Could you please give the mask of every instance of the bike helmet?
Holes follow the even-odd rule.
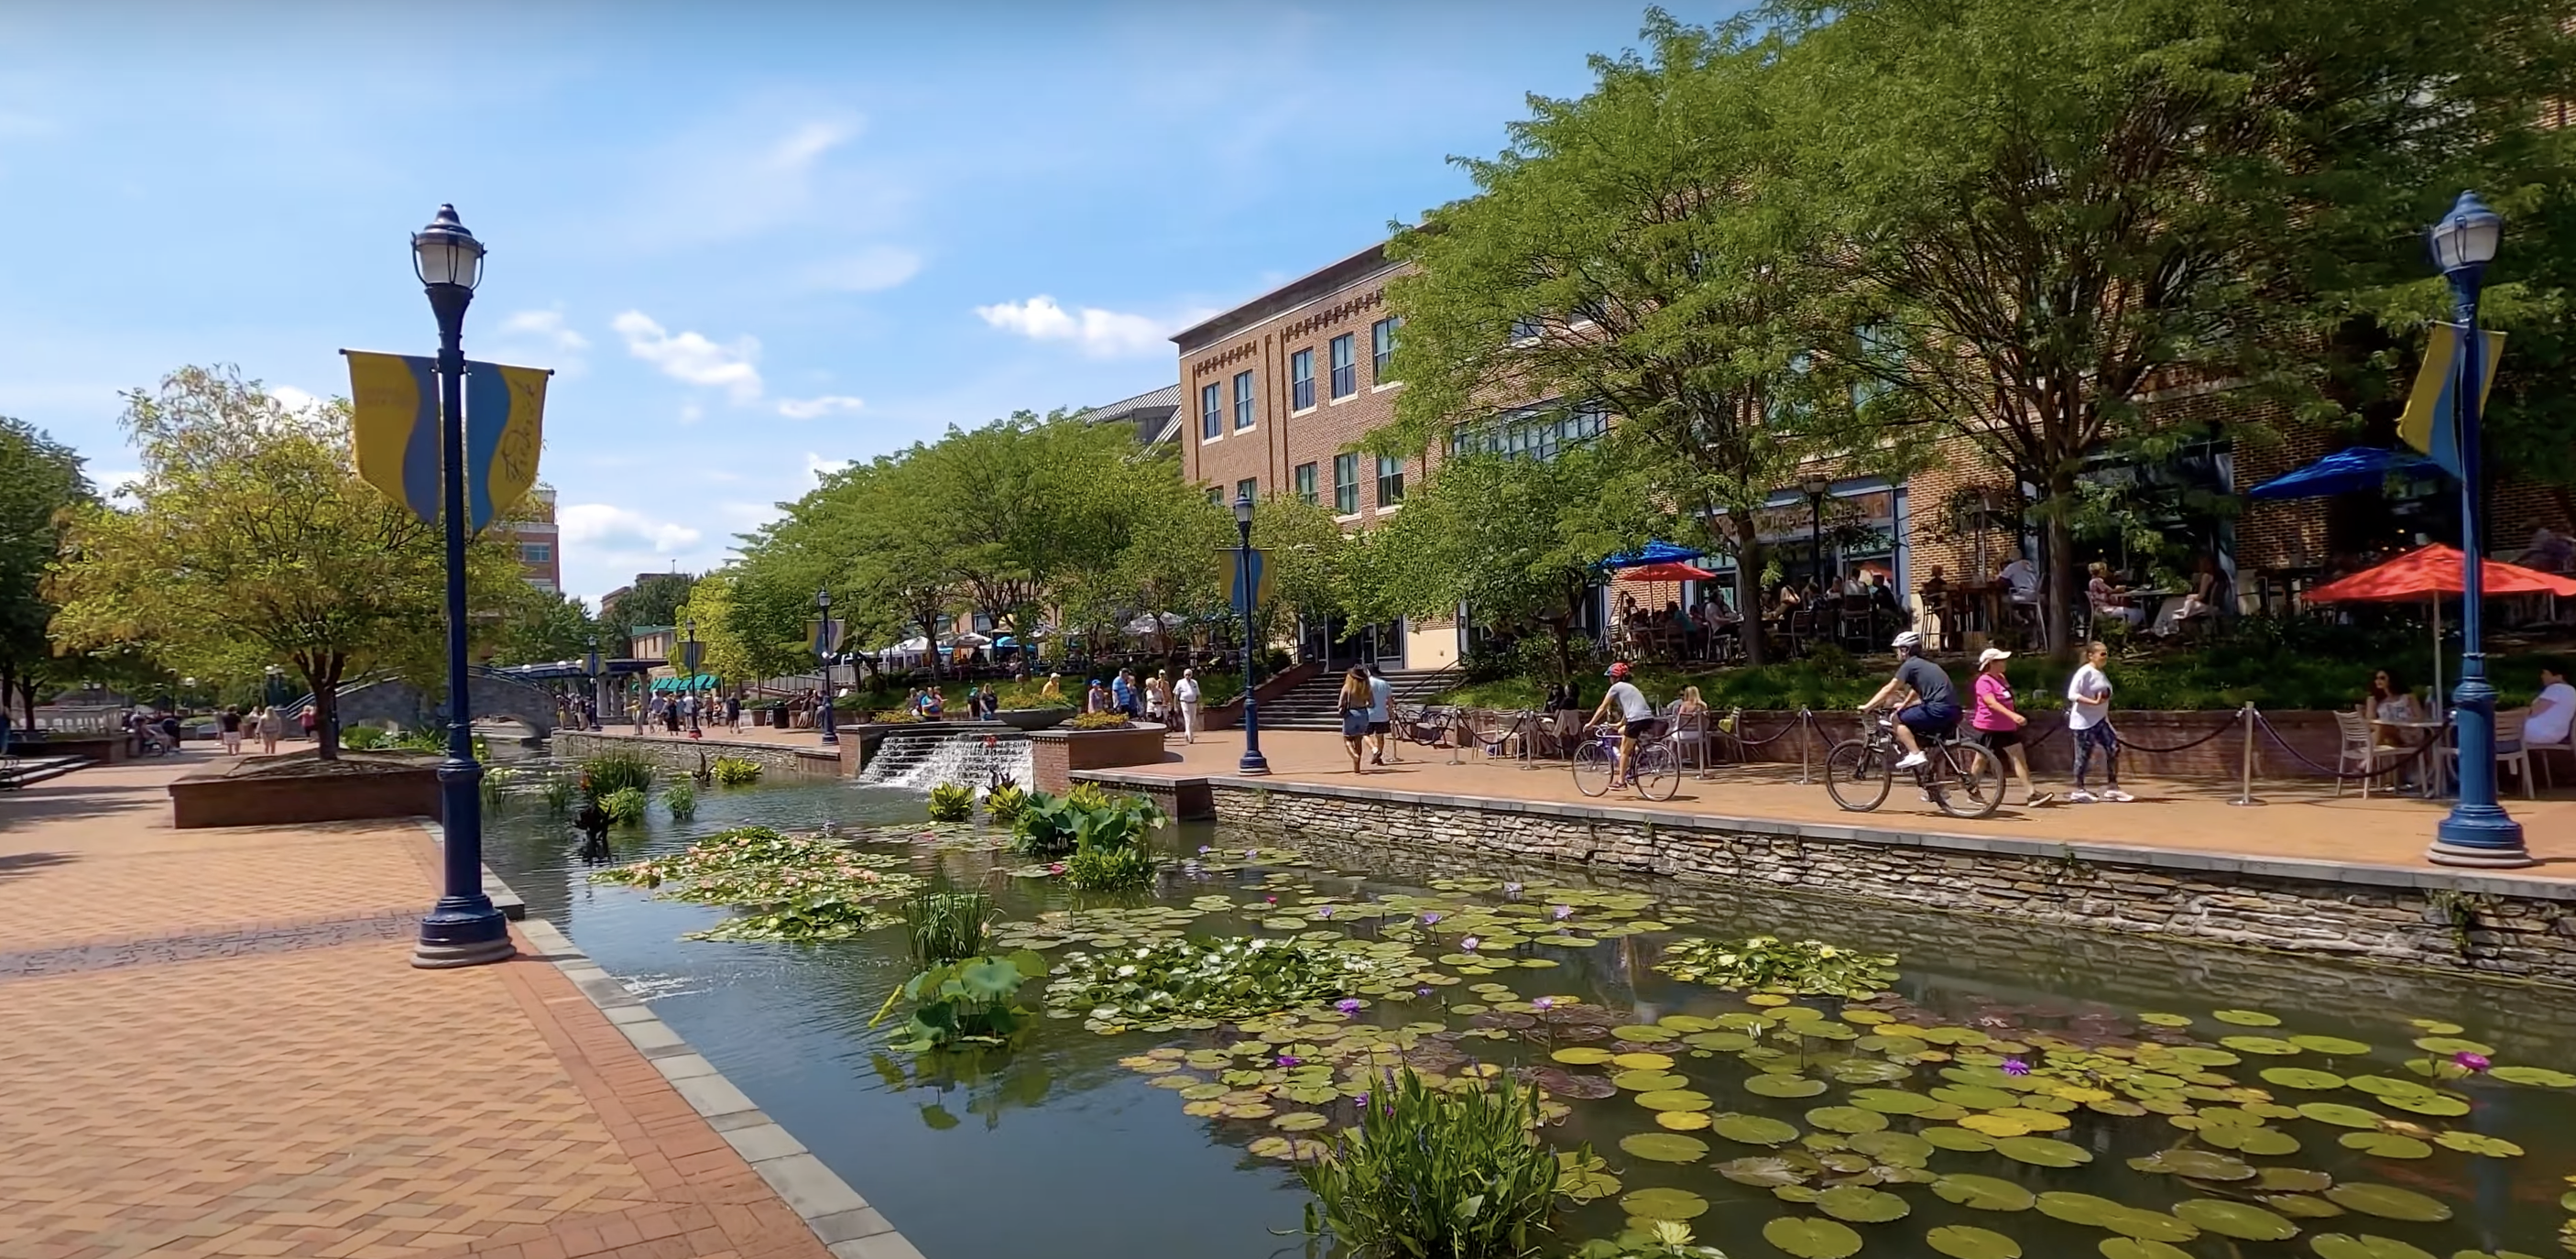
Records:
[[[1898,634],[1892,642],[1891,647],[1897,650],[1909,650],[1920,651],[1923,641],[1920,633],[1910,630]]]
[[[1612,663],[1606,672],[1606,676],[1614,678],[1626,678],[1630,671],[1630,666],[1626,661]]]

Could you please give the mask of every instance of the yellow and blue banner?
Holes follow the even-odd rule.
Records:
[[[433,358],[345,350],[351,371],[354,452],[361,477],[426,522],[436,523],[442,503],[438,376]],[[519,504],[535,482],[542,443],[542,414],[549,370],[467,361],[464,382],[468,528],[478,532]]]
[[[2457,479],[2463,474],[2456,403],[2463,337],[2459,324],[2432,323],[2427,351],[2398,426],[2401,440],[2426,455]],[[2505,333],[2480,330],[2479,337],[2484,358],[2480,381],[2481,409],[2491,394],[2505,339]]]
[[[1230,548],[1224,552],[1228,556],[1229,568],[1228,584],[1230,604],[1237,616],[1247,615],[1269,602],[1273,593],[1265,552],[1259,549]],[[1245,560],[1250,561],[1247,575]]]

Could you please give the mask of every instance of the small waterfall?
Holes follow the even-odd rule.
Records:
[[[1013,732],[1008,735],[966,734],[922,735],[888,734],[857,778],[860,784],[924,792],[944,782],[963,783],[982,795],[996,771],[1025,788],[1032,784],[1034,755],[1029,741]]]

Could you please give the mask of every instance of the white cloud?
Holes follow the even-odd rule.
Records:
[[[862,131],[862,119],[828,107],[816,111],[797,104],[775,102],[683,132],[651,154],[647,193],[633,200],[651,210],[631,224],[632,233],[655,248],[667,249],[745,237],[825,216],[838,217],[851,201],[880,196],[850,172],[834,170],[834,156]],[[781,113],[804,114],[804,121],[782,121]]]
[[[851,466],[851,460],[826,460],[817,453],[809,452],[805,456],[805,468],[810,478],[818,481],[829,474]]]
[[[281,385],[269,388],[269,395],[290,412],[302,413],[322,405],[323,400],[316,395],[293,386]]]
[[[692,330],[672,334],[640,311],[626,311],[611,321],[634,357],[653,364],[666,375],[693,385],[724,388],[737,404],[758,400],[764,385],[756,364],[761,349],[757,340],[747,335],[723,346]]]
[[[871,292],[894,288],[906,282],[919,272],[923,260],[912,252],[891,246],[878,245],[818,264],[808,271],[809,281],[819,287],[855,292]]]
[[[563,541],[568,548],[578,547],[614,554],[644,553],[663,556],[675,555],[695,545],[703,537],[698,529],[673,522],[658,521],[632,510],[608,504],[589,503],[560,507],[557,517]]]
[[[1097,358],[1133,357],[1172,352],[1166,339],[1172,329],[1150,317],[1090,307],[1068,312],[1052,296],[1038,295],[1023,301],[976,307],[974,312],[990,326],[1040,341],[1071,341],[1087,356]]]
[[[91,474],[93,484],[104,498],[113,500],[126,496],[132,488],[144,479],[144,473],[138,469],[101,470]]]
[[[825,395],[806,399],[780,399],[777,404],[778,413],[790,419],[808,420],[839,412],[861,410],[864,404],[859,397],[840,395]]]

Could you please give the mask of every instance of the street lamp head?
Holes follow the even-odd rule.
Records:
[[[1802,481],[1803,492],[1811,497],[1821,497],[1828,493],[1831,488],[1831,479],[1821,476],[1809,476]]]
[[[815,599],[815,606],[819,609],[827,611],[831,605],[831,598],[828,589],[818,589]]]
[[[425,286],[454,285],[470,290],[478,286],[484,247],[460,222],[452,205],[443,204],[432,223],[413,235],[416,273]]]
[[[1255,509],[1254,501],[1249,492],[1239,492],[1232,505],[1233,517],[1239,525],[1250,525]]]
[[[2471,191],[2464,191],[2449,211],[2428,230],[2429,244],[2434,262],[2446,273],[2466,268],[2481,267],[2493,261],[2500,248],[2502,218]]]

